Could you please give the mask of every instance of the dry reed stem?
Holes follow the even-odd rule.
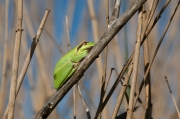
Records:
[[[76,88],[74,84],[73,89],[73,119],[76,119]],[[68,18],[66,14],[66,28],[67,32],[68,44],[69,52],[72,48],[71,47],[70,39],[69,28]],[[77,85],[77,84],[76,83],[76,85]]]
[[[8,20],[9,4],[9,0],[6,0],[5,13],[5,31],[4,46],[4,51],[3,62],[2,77],[1,83],[0,98],[0,117],[2,117],[2,113],[4,108],[4,103],[5,105],[4,101],[6,96],[5,92],[6,90],[5,91],[6,87],[5,89],[7,82],[7,62],[8,58],[7,57],[8,51],[7,47],[8,39],[8,25],[9,27],[8,22],[10,20]]]
[[[151,4],[148,12],[149,12],[147,20],[148,20],[146,24],[147,25],[145,29],[146,30],[150,23],[154,14],[156,9],[159,2],[159,0],[156,0],[156,3],[155,0],[153,0]]]
[[[133,63],[131,63],[129,67],[128,72],[123,83],[122,87],[117,100],[116,105],[113,112],[111,119],[115,119],[116,117],[122,102],[124,95],[126,92],[127,87],[129,84],[128,83],[130,79],[131,74],[133,70]]]
[[[134,64],[133,65],[132,80],[130,93],[129,102],[127,117],[127,119],[131,119],[132,117],[133,110],[134,96],[136,85],[137,80],[138,68],[139,64],[140,48],[141,38],[142,22],[142,6],[139,11],[138,20],[138,24],[137,33],[136,40],[135,51],[133,60]]]
[[[167,77],[165,75],[165,79],[170,93],[173,100],[173,102],[175,106],[179,119],[180,119],[180,115],[179,110],[174,97],[172,93],[172,91],[169,84]]]
[[[146,79],[148,75],[154,60],[159,49],[164,38],[164,36],[165,36],[167,31],[169,27],[176,12],[179,6],[180,2],[179,1],[172,15],[165,28],[163,33],[157,46],[154,52],[153,57],[147,69],[142,81],[140,87],[139,86],[139,91],[137,95],[136,96],[134,104],[135,107],[137,100],[137,99],[139,96],[141,92],[142,88],[144,84],[144,79]]]
[[[60,45],[56,42],[54,38],[50,32],[48,28],[47,30],[46,26],[45,29],[44,29],[49,37],[50,37],[50,39],[53,43],[56,48],[57,46],[57,48],[62,55],[63,56],[65,54]]]
[[[23,29],[22,28],[23,12],[23,2],[22,0],[18,0],[17,3],[17,24],[16,35],[15,39],[14,54],[13,60],[12,75],[10,90],[10,93],[8,107],[6,108],[9,108],[8,115],[8,119],[13,119],[14,117],[15,104],[16,94],[17,81],[18,75],[19,60],[20,52],[21,38]]]
[[[87,115],[87,119],[91,119],[91,117],[89,109],[84,99],[82,94],[81,89],[78,83],[77,82],[76,86],[78,90],[79,94],[80,97],[84,107]]]
[[[102,84],[101,89],[100,100],[99,105],[96,113],[96,117],[98,113],[98,117],[96,118],[101,119],[102,104],[104,100],[104,96],[106,92],[105,87],[106,89],[106,85],[109,85],[106,82],[106,76],[107,64],[108,48],[108,44],[105,49],[104,63],[102,79]],[[109,22],[109,0],[106,0],[106,25],[107,29],[111,27],[111,25],[119,16],[120,5],[121,1],[120,0],[116,0],[112,14],[112,16]],[[107,106],[105,109],[105,113],[104,111],[105,115],[104,115],[105,117],[103,118],[108,118],[107,111]]]
[[[93,1],[91,0],[87,0],[88,4],[88,8],[91,20],[92,25],[92,29],[94,40],[97,44],[99,37],[98,23],[97,20],[95,13],[95,11],[93,5]],[[96,60],[98,71],[98,76],[99,80],[100,80],[103,73],[102,70],[102,66],[103,68],[102,63],[102,57],[101,54],[97,60]]]
[[[32,42],[30,50],[29,50],[24,63],[21,71],[18,78],[17,83],[15,98],[17,97],[19,91],[22,84],[23,80],[28,68],[33,54],[38,42],[39,42],[39,39],[43,29],[45,23],[47,19],[48,15],[50,11],[51,10],[46,10],[43,18],[40,25],[38,30],[37,33],[37,34],[33,40],[33,42]],[[4,117],[4,119],[9,111],[9,106],[8,106],[5,112]]]
[[[37,119],[42,118],[47,118],[49,115],[59,102],[67,93],[72,87],[75,84],[80,80],[84,73],[87,69],[93,62],[106,46],[119,31],[136,12],[140,7],[141,6],[147,1],[145,0],[137,0],[132,6],[129,10],[126,11],[122,17],[116,20],[113,24],[104,34],[101,38],[92,49],[88,55],[86,57],[81,63],[78,69],[77,70],[69,80],[56,92],[52,95],[50,100],[46,103],[38,113],[35,118]]]
[[[45,60],[44,56],[45,57],[39,44],[36,48],[35,55],[37,59],[37,62],[38,66],[36,66],[40,69],[38,74],[42,77],[41,80],[42,78],[42,82],[41,84],[43,85],[40,85],[41,87],[44,86],[44,91],[45,89],[44,93],[45,92],[47,97],[52,94],[52,89],[50,85],[46,85],[49,84],[49,80],[48,76],[49,77],[47,73],[47,68],[44,66],[47,66],[43,64],[45,64]],[[28,13],[26,9],[25,10],[26,13],[24,18],[27,25],[27,29],[29,33],[30,36],[33,37],[34,37],[35,31],[34,31],[32,22],[29,20],[32,18],[30,18]]]
[[[30,92],[32,104],[32,108],[33,112],[36,112],[37,109],[36,108],[37,105],[33,94],[34,93],[33,90],[35,86],[35,83],[33,77],[33,71],[31,65],[29,65],[27,72],[28,82],[30,86]],[[22,43],[22,53],[24,56],[23,57],[25,58],[27,54],[28,51],[27,40],[23,40]],[[25,35],[23,35],[22,39],[26,39],[27,35],[26,33]]]
[[[33,42],[32,42],[30,50],[29,50],[27,55],[23,66],[20,74],[18,78],[18,82],[16,91],[16,95],[17,95],[22,84],[24,77],[26,73],[31,60],[33,54],[36,47],[38,43],[42,32],[46,21],[49,14],[50,10],[47,9],[45,12],[44,16],[40,24],[39,28],[35,37],[33,40]]]
[[[145,104],[146,102],[145,106],[146,110],[145,109],[145,114],[144,118],[146,119],[150,118],[149,119],[151,118],[152,109],[151,111],[152,108],[151,107],[151,86],[150,81],[151,83],[150,78],[150,71],[145,82]],[[144,42],[143,46],[143,50],[144,52],[143,51],[144,59],[144,69],[145,73],[149,64],[149,51],[148,36]],[[148,18],[147,20],[147,16],[149,12],[145,12],[144,14],[143,12],[143,32],[145,29],[147,24]]]
[[[102,76],[101,91],[100,95],[100,99],[98,108],[101,108],[102,103],[104,98],[105,92],[106,77],[107,69],[107,65],[108,51],[108,44],[105,49],[104,55],[105,53],[104,58],[103,70],[102,74],[103,72]],[[106,8],[105,6],[106,14],[106,27],[108,30],[109,18],[109,0],[106,0],[106,6],[105,4]],[[107,119],[108,118],[107,111],[107,107],[105,107],[105,111],[103,113],[104,118]],[[102,116],[101,115],[102,112],[99,112],[98,119],[101,119]]]

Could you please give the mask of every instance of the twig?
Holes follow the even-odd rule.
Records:
[[[81,89],[78,83],[76,85],[77,88],[81,99],[84,107],[86,111],[87,117],[87,119],[91,119],[90,112],[88,107],[84,99],[82,94]]]
[[[44,29],[49,37],[50,37],[50,39],[53,43],[55,46],[56,48],[57,46],[57,48],[62,55],[63,56],[65,54],[61,47],[61,45],[57,43],[52,35],[49,30],[51,29],[48,29],[46,26],[45,29]]]
[[[1,83],[0,98],[0,116],[1,118],[4,107],[4,103],[5,105],[4,101],[6,97],[5,91],[7,82],[6,77],[7,79],[7,53],[8,55],[7,50],[8,34],[8,21],[9,23],[8,17],[9,13],[8,15],[9,9],[9,0],[6,0],[5,13],[5,31],[4,46],[4,50],[3,63],[2,78]]]
[[[49,81],[49,74],[48,76],[46,65],[44,65],[45,63],[45,55],[44,55],[40,45],[39,44],[36,48],[35,54],[37,61],[37,65],[39,66],[36,66],[40,69],[38,75],[43,78],[40,79],[42,79],[40,87],[44,87],[45,96],[43,98],[41,95],[40,99],[41,98],[40,100],[43,100],[45,98],[50,97],[48,96],[52,94],[52,90],[51,85],[47,85]],[[32,18],[28,17],[31,15],[29,14],[28,13],[27,9],[24,9],[25,17],[24,17],[28,32],[29,32],[30,37],[34,37],[35,33],[36,34],[34,30],[32,21],[30,19]],[[26,4],[25,5],[26,7]]]
[[[149,9],[149,12],[147,20],[149,21],[147,21],[147,25],[145,29],[146,30],[147,29],[151,21],[156,9],[159,2],[159,0],[156,0],[156,3],[155,0],[153,0]]]
[[[130,77],[133,69],[133,63],[131,63],[131,65],[129,67],[128,72],[125,78],[124,83],[118,97],[118,99],[116,103],[116,105],[113,112],[111,119],[115,119],[115,118],[117,115],[119,109],[121,105],[122,101],[123,98],[125,93],[126,93],[126,91]]]
[[[151,85],[150,76],[150,72],[149,72],[148,76],[145,82],[145,104],[146,102],[145,107],[145,112],[144,119],[150,119],[151,117],[152,112],[151,109],[152,109],[151,106]],[[144,59],[144,71],[145,73],[149,64],[149,47],[148,40],[147,38],[144,42],[143,47],[143,49],[144,53],[143,51]],[[147,24],[148,19],[147,18],[148,12],[144,12],[143,14],[143,31],[144,31]],[[144,4],[143,9],[145,6]],[[144,9],[142,10],[144,11]]]
[[[138,20],[137,36],[136,41],[135,50],[134,59],[133,63],[134,61],[132,76],[132,81],[130,93],[129,106],[128,105],[127,119],[131,119],[132,117],[133,109],[134,95],[136,86],[137,78],[138,70],[140,51],[141,34],[142,26],[142,14],[143,10],[142,12],[142,6],[139,11]]]
[[[109,76],[109,77],[106,82],[105,86],[104,90],[105,88],[105,92],[106,91],[111,77],[112,73],[113,69],[114,70],[116,69],[112,68],[111,69]]]
[[[35,37],[33,40],[33,42],[32,42],[30,50],[29,50],[27,55],[26,58],[26,59],[23,66],[20,74],[18,78],[18,82],[16,92],[18,94],[20,88],[22,83],[27,70],[31,60],[33,54],[38,42],[39,42],[40,37],[44,27],[46,21],[49,14],[50,10],[47,9],[44,14],[44,16],[40,24],[39,28]]]
[[[172,93],[172,91],[168,82],[168,80],[166,76],[165,75],[165,79],[169,90],[174,103],[176,110],[178,114],[179,119],[180,119],[180,115],[179,110],[174,97]]]
[[[139,96],[141,92],[142,88],[144,84],[144,79],[146,79],[148,75],[151,68],[153,62],[159,49],[161,44],[168,29],[175,14],[179,6],[180,2],[179,1],[172,15],[165,28],[163,33],[157,46],[154,52],[153,57],[147,69],[142,81],[140,87],[139,86],[139,91],[135,99],[134,106],[136,105],[137,99]]]
[[[114,23],[104,34],[101,38],[92,49],[88,55],[86,57],[81,63],[79,67],[75,73],[73,75],[58,91],[53,94],[51,98],[43,107],[38,113],[35,118],[37,119],[42,118],[47,118],[52,111],[63,97],[64,97],[74,84],[75,84],[80,80],[84,73],[87,69],[93,62],[95,60],[105,47],[119,31],[127,22],[136,12],[140,7],[142,5],[147,1],[145,0],[137,0],[129,10],[125,12],[125,13],[121,18],[117,19]]]
[[[14,117],[15,104],[16,94],[17,81],[18,75],[19,60],[20,52],[21,38],[23,29],[22,28],[23,12],[23,0],[18,0],[17,3],[17,27],[15,40],[14,53],[13,61],[12,74],[11,84],[10,89],[10,93],[8,107],[9,108],[8,115],[8,119],[13,119]]]

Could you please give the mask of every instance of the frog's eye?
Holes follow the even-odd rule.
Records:
[[[83,45],[87,45],[88,42],[85,41],[83,42],[77,47],[77,52]]]
[[[84,45],[87,45],[88,42],[85,41],[80,44]]]

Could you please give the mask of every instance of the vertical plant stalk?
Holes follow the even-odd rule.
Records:
[[[140,52],[141,37],[142,23],[142,14],[143,10],[142,12],[142,6],[139,11],[138,20],[137,36],[135,37],[137,37],[135,48],[134,60],[133,63],[134,61],[132,76],[132,81],[130,95],[129,104],[128,108],[127,119],[131,119],[132,118],[133,108],[134,108],[133,106],[134,102],[133,104],[134,100],[134,96],[136,85],[137,80],[138,68]]]
[[[23,0],[18,0],[17,3],[17,27],[15,41],[14,52],[13,63],[12,72],[12,76],[10,88],[10,93],[8,107],[9,108],[8,115],[8,119],[13,119],[14,117],[15,104],[16,94],[17,81],[18,75],[19,60],[20,52],[21,38],[23,29],[22,28],[23,12]]]
[[[124,95],[126,92],[127,87],[129,86],[129,82],[131,74],[133,70],[133,63],[131,63],[129,67],[128,72],[123,83],[123,85],[119,94],[118,99],[116,103],[116,105],[113,112],[111,119],[115,119],[116,117],[122,102]]]
[[[105,50],[104,55],[105,53],[104,58],[104,64],[103,68],[102,81],[101,90],[100,99],[99,106],[101,109],[102,102],[104,101],[103,98],[104,100],[105,91],[106,77],[107,69],[107,65],[108,51],[108,44],[105,48]],[[105,7],[106,11],[106,27],[108,30],[109,18],[109,0],[106,0],[106,9]],[[108,117],[107,107],[106,105],[105,110],[103,113],[104,118],[103,116],[103,118],[107,119]],[[98,118],[99,119],[101,119],[102,115],[101,113],[103,112],[100,112]]]
[[[78,83],[77,83],[76,87],[77,87],[80,97],[82,101],[84,107],[87,115],[87,119],[91,119],[91,117],[89,109],[84,99],[82,94],[81,89]]]
[[[106,82],[106,78],[107,64],[108,48],[108,44],[105,49],[104,65],[103,69],[105,70],[103,70],[102,81],[101,89],[100,100],[99,104],[96,114],[97,115],[99,116],[96,118],[101,119],[102,115],[101,117],[102,109],[102,104],[104,100],[104,96],[106,92],[106,88],[108,84]],[[111,27],[111,26],[114,22],[119,16],[119,12],[120,8],[121,0],[116,0],[112,15],[111,19],[110,20],[109,22],[109,0],[106,0],[106,27],[107,29]],[[107,115],[104,115],[104,118],[108,118],[107,111],[108,113],[106,106],[105,108],[105,112],[103,112]]]
[[[95,11],[93,5],[93,1],[91,0],[87,0],[88,4],[88,7],[91,20],[92,25],[92,29],[94,40],[97,44],[99,37],[98,23],[97,20],[95,13]],[[97,60],[96,60],[98,71],[99,76],[98,74],[99,81],[100,80],[103,73],[102,72],[102,66],[103,68],[102,63],[102,59],[101,54]]]
[[[150,109],[152,109],[151,106],[152,105],[151,102],[151,84],[150,77],[150,73],[149,71],[147,78],[145,82],[145,104],[146,102],[145,106],[146,110],[145,109],[145,114],[144,119],[150,119],[151,117],[152,110]],[[143,47],[143,49],[144,53],[143,51],[144,59],[144,69],[145,73],[149,64],[149,51],[148,36],[144,42]],[[143,12],[143,31],[144,31],[146,26],[145,26],[148,20],[147,17],[147,15],[149,13],[145,12]],[[144,6],[142,7],[144,8]],[[144,9],[142,10],[144,11]]]
[[[8,20],[9,4],[9,0],[6,0],[5,13],[5,33],[4,46],[3,63],[2,78],[1,83],[0,98],[0,119],[2,116],[2,114],[4,107],[6,95],[5,92],[7,81],[7,53],[8,55],[7,50],[8,34],[8,24],[9,20]]]
[[[26,73],[31,60],[33,54],[38,42],[39,42],[39,39],[43,29],[45,23],[47,18],[50,11],[51,10],[46,10],[46,11],[40,25],[38,30],[37,33],[36,37],[34,38],[32,43],[31,46],[30,50],[29,50],[24,63],[22,69],[18,78],[16,90],[15,90],[16,92],[15,99],[17,96],[23,81],[24,77]],[[5,114],[4,112],[4,117],[2,118],[6,119],[8,113],[10,109],[8,108],[10,108],[9,105],[6,109]]]
[[[167,77],[165,75],[165,79],[170,93],[172,98],[177,112],[179,119],[180,119],[180,113],[177,105],[174,97],[172,93],[172,91],[169,84]]]
[[[75,87],[77,84],[73,86],[73,119],[76,119],[76,87]],[[68,44],[69,52],[71,49],[70,36],[69,31],[69,27],[68,18],[66,14],[66,27],[68,40]]]
[[[167,24],[163,33],[157,46],[154,52],[153,57],[149,65],[148,66],[148,67],[142,81],[140,86],[139,89],[138,94],[137,94],[135,99],[134,106],[136,105],[137,99],[139,96],[141,92],[142,88],[144,84],[144,79],[146,79],[148,75],[151,68],[153,62],[160,47],[166,33],[171,23],[176,12],[178,8],[180,3],[180,0],[179,1],[179,2],[178,2],[176,7],[170,19]]]

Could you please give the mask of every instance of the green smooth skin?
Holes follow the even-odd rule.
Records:
[[[93,42],[83,42],[77,46],[61,58],[57,63],[54,70],[54,87],[55,89],[59,89],[75,72],[79,66],[80,62],[86,57],[89,52],[93,47],[96,44]]]

